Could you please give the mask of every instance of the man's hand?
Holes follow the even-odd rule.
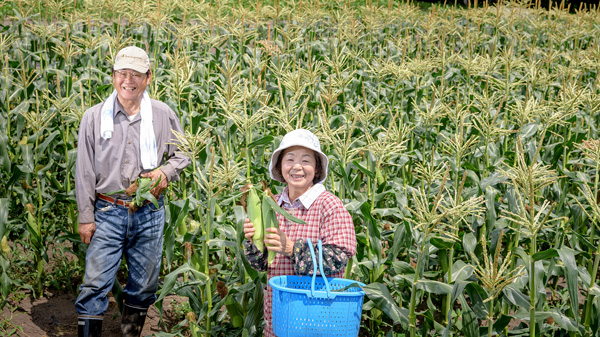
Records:
[[[159,197],[162,193],[168,186],[168,182],[167,178],[165,174],[162,170],[158,169],[156,169],[152,171],[141,175],[142,177],[151,178],[153,181],[153,185],[160,177],[160,181],[157,186],[154,187],[151,191],[152,195],[153,195],[158,199]]]
[[[265,234],[264,243],[272,246],[267,246],[268,251],[274,251],[288,257],[293,254],[293,250],[294,242],[288,239],[285,233],[278,228],[270,227],[272,228],[265,228]]]
[[[93,223],[80,223],[79,226],[79,231],[80,237],[82,242],[89,245],[94,234],[95,230],[95,223],[91,222]]]

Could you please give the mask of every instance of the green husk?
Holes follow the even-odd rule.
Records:
[[[255,232],[253,238],[253,242],[260,251],[263,251],[264,247],[263,243],[264,233],[264,227],[261,206],[261,202],[259,197],[254,188],[250,188],[247,199],[247,211],[248,217],[254,226]]]
[[[262,204],[262,210],[265,230],[267,228],[279,228],[279,222],[277,216],[277,212],[283,216],[290,221],[299,224],[305,224],[307,223],[303,220],[295,217],[285,210],[278,205],[269,192],[267,188],[263,191]],[[274,251],[268,251],[268,266],[273,262],[276,255]],[[269,245],[267,245],[268,250]]]
[[[262,192],[259,197],[258,189],[249,183],[242,189],[246,193],[242,200],[242,204],[245,205],[248,218],[253,224],[255,231],[252,241],[261,252],[264,251],[264,237],[266,228],[279,228],[279,222],[277,216],[277,212],[290,221],[300,224],[307,224],[303,220],[295,217],[279,206],[275,200],[273,195],[264,181]],[[276,252],[268,251],[268,264],[270,265],[274,260]]]
[[[144,177],[138,177],[127,189],[115,191],[106,194],[108,195],[124,193],[132,197],[132,199],[128,206],[131,213],[135,212],[139,207],[143,206],[146,201],[147,200],[153,203],[157,208],[159,207],[158,202],[156,198],[150,191],[160,183],[161,177],[158,178],[154,184],[152,178]]]

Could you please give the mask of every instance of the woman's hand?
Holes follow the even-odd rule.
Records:
[[[255,231],[253,223],[247,218],[246,219],[243,227],[244,235],[248,240],[252,241]]]
[[[284,255],[288,257],[293,254],[293,248],[294,242],[288,239],[288,238],[284,232],[277,228],[272,227],[265,229],[265,234],[264,243],[267,244],[267,249]]]

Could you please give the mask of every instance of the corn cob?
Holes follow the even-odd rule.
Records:
[[[284,209],[279,206],[270,192],[268,188],[263,191],[263,217],[267,214],[266,218],[269,220],[264,222],[265,228],[279,228],[279,222],[277,217],[277,213],[281,214],[285,218],[292,222],[299,224],[307,224],[304,220],[297,218],[293,216]],[[268,258],[268,264],[270,265],[273,261],[275,257],[275,252],[269,251]],[[265,214],[265,203],[267,211]]]
[[[279,223],[276,214],[267,200],[272,197],[265,192],[263,192],[262,209],[264,229],[274,227],[279,229]],[[268,250],[268,266],[274,261],[275,255],[274,251]],[[268,248],[271,245],[267,245]]]
[[[157,208],[158,204],[156,198],[149,191],[156,186],[160,182],[160,177],[155,184],[152,184],[152,179],[144,177],[138,177],[136,183],[137,187],[132,197],[132,201],[128,205],[130,212],[131,213],[135,212],[139,207],[143,206],[146,200],[151,200]]]
[[[263,221],[261,209],[261,201],[255,189],[250,187],[248,194],[246,204],[247,202],[247,211],[248,217],[254,226],[255,232],[254,231],[253,241],[259,251],[263,251],[264,247],[263,243],[264,233]]]
[[[156,198],[149,192],[160,183],[160,178],[153,183],[152,178],[143,177],[139,177],[126,189],[105,193],[109,195],[114,194],[124,193],[132,197],[132,201],[128,205],[130,213],[134,212],[140,207],[148,200],[154,204],[158,209],[158,202]]]
[[[64,191],[64,186],[56,179],[55,175],[51,174],[50,171],[46,171],[45,174],[46,176],[49,180],[52,185],[53,186],[61,191]]]
[[[246,211],[249,219],[253,224],[255,231],[253,238],[253,242],[261,252],[265,249],[263,241],[266,228],[279,228],[279,222],[277,216],[277,212],[294,223],[305,224],[304,221],[293,216],[286,211],[277,204],[270,190],[265,183],[260,198],[255,187],[248,183],[242,190],[248,192],[242,200],[246,207]],[[274,251],[268,251],[268,265],[272,263],[276,255]]]
[[[3,236],[1,242],[0,240],[0,245],[2,252],[4,252],[7,256],[10,252],[10,249],[8,244],[7,241],[7,236]]]

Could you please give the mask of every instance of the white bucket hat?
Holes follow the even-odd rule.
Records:
[[[272,179],[282,182],[286,182],[285,181],[279,170],[273,170],[278,161],[279,157],[283,152],[284,150],[293,146],[301,146],[312,150],[320,156],[321,172],[321,180],[317,183],[321,183],[325,181],[327,175],[328,163],[328,158],[321,150],[319,139],[311,132],[305,129],[297,129],[287,133],[283,138],[278,148],[272,154],[269,166],[270,175]]]
[[[120,50],[116,56],[114,65],[113,70],[131,69],[141,73],[145,73],[149,71],[150,65],[149,58],[146,52],[142,49],[138,47],[134,46],[129,46]]]

